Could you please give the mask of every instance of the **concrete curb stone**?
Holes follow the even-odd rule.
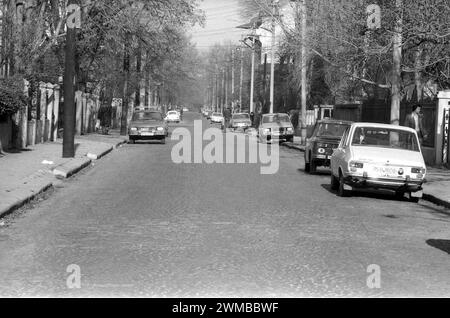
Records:
[[[53,169],[53,173],[57,178],[61,178],[65,179],[70,177],[91,164],[92,160],[88,158],[75,158],[75,159],[56,167]]]

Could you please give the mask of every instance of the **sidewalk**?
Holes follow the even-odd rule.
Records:
[[[427,182],[424,186],[424,199],[431,202],[445,207],[450,209],[450,169],[443,169],[428,167]],[[293,143],[288,142],[281,144],[288,148],[293,149],[304,152],[306,147],[301,145],[299,137],[295,137]]]
[[[120,136],[117,131],[113,131],[108,135],[91,134],[83,136],[77,136],[75,140],[76,151],[75,158],[62,158],[62,140],[59,139],[55,142],[40,144],[28,148],[22,152],[12,153],[8,153],[3,157],[0,158],[0,217],[27,203],[41,193],[51,188],[58,179],[67,178],[91,164],[92,160],[97,160],[110,152],[121,144],[126,142],[126,137]]]

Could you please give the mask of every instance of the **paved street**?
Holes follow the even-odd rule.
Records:
[[[330,189],[327,170],[321,170],[319,175],[311,176],[303,172],[303,154],[293,150],[280,148],[280,171],[274,175],[260,175],[260,164],[173,164],[170,152],[177,141],[168,141],[165,146],[155,142],[126,145],[54,190],[47,199],[9,217],[4,227],[0,227],[0,296],[136,296],[165,297],[251,297],[370,296],[377,297],[396,296],[450,296],[450,216],[442,209],[427,203],[416,204],[399,201],[388,195],[361,193],[349,198],[339,198]],[[81,289],[67,289],[67,266],[77,264],[81,270]],[[381,267],[381,289],[371,289],[367,287],[368,268],[372,263]],[[193,119],[200,119],[200,114],[185,114],[185,123],[178,125],[193,130]]]

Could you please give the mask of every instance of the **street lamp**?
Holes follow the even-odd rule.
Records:
[[[252,41],[251,50],[252,48],[252,61],[251,80],[250,103],[250,113],[254,112],[254,106],[253,101],[254,97],[255,65],[255,48],[256,40],[259,40],[259,36],[255,34],[256,29],[258,29],[262,24],[262,20],[260,14],[252,19],[249,23],[242,25],[236,27],[242,29],[252,30],[251,34],[247,35],[242,41],[245,45],[251,47],[245,42],[249,39],[253,40]],[[242,103],[241,106],[242,108]]]

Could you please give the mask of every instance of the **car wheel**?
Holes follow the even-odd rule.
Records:
[[[135,140],[133,139],[129,139],[129,142],[127,143],[131,144],[135,144]]]
[[[288,142],[293,143],[294,139],[294,137],[290,137],[285,140]]]
[[[162,139],[161,140],[161,144],[166,144],[166,139],[164,138]]]
[[[331,173],[331,189],[334,190],[334,191],[339,189],[339,180],[335,177],[333,173]]]
[[[415,203],[419,203],[420,199],[419,197],[414,197],[413,198],[412,193],[408,193],[408,198],[410,202]]]
[[[342,174],[343,173],[340,173],[339,182],[338,193],[336,194],[340,197],[346,197],[348,196],[348,192],[349,191],[345,190],[345,183],[344,178]]]
[[[403,200],[405,195],[405,192],[401,191],[396,191],[395,196],[396,200]]]

